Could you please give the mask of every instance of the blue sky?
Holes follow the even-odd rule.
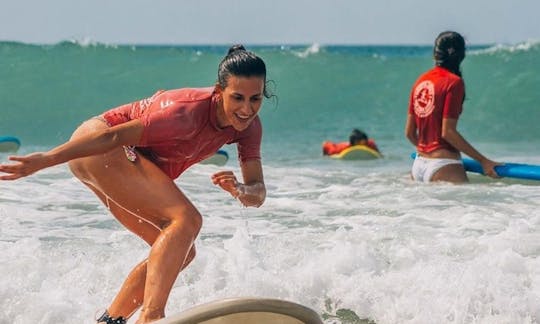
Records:
[[[422,0],[253,0],[86,0],[1,0],[0,21],[0,40],[30,43],[54,43],[64,40],[88,40],[110,44],[228,44],[240,42],[250,44],[430,44],[439,32],[445,30],[455,30],[463,34],[470,44],[513,44],[531,40],[540,40],[540,0],[450,0],[444,1]]]

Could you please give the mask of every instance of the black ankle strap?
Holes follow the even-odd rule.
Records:
[[[122,316],[115,318],[110,317],[108,311],[105,311],[103,315],[99,318],[97,320],[98,323],[106,322],[104,323],[108,324],[126,324],[126,318],[125,320]]]

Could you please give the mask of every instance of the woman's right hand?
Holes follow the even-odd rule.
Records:
[[[216,185],[220,186],[224,190],[228,192],[236,199],[241,193],[239,189],[241,184],[238,182],[236,177],[232,171],[221,171],[216,173],[211,176],[212,182]]]
[[[15,180],[32,174],[48,166],[47,159],[45,153],[40,152],[34,153],[24,156],[10,156],[8,159],[11,161],[15,161],[18,163],[4,164],[0,164],[0,172],[8,174],[6,175],[0,175],[0,180]]]

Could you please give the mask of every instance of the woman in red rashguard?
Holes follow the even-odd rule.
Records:
[[[240,45],[232,46],[219,66],[217,84],[210,88],[189,88],[158,92],[152,97],[115,108],[85,122],[76,130],[69,141],[49,151],[10,157],[12,164],[0,164],[0,180],[14,180],[51,166],[67,162],[74,175],[94,192],[121,224],[151,245],[148,257],[133,268],[106,312],[98,319],[98,323],[123,324],[142,305],[137,324],[148,323],[164,317],[164,310],[170,292],[179,272],[195,258],[194,242],[202,225],[201,214],[173,181],[190,166],[212,155],[224,144],[237,143],[243,182],[239,182],[233,171],[222,171],[212,175],[212,181],[246,206],[258,207],[264,202],[266,195],[260,152],[262,129],[258,114],[264,97],[271,97],[266,88],[266,67],[263,60]]]
[[[462,110],[465,92],[463,80],[461,76],[460,64],[465,57],[465,40],[458,32],[447,31],[440,34],[435,41],[434,51],[435,67],[421,75],[412,87],[405,130],[406,136],[412,144],[416,146],[417,154],[412,167],[411,175],[414,180],[426,182],[435,181],[446,181],[456,183],[469,182],[462,162],[460,152],[464,153],[481,163],[485,174],[492,177],[497,177],[494,167],[499,164],[480,154],[457,130],[457,123]]]

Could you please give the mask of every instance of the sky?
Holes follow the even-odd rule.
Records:
[[[156,44],[197,45],[242,43],[263,45],[312,44],[330,45],[431,44],[439,32],[446,30],[455,30],[463,34],[469,44],[515,44],[523,42],[540,40],[540,0],[299,0],[122,0],[0,0],[0,41],[13,41],[38,44],[51,44],[69,40],[97,42],[108,44]]]

